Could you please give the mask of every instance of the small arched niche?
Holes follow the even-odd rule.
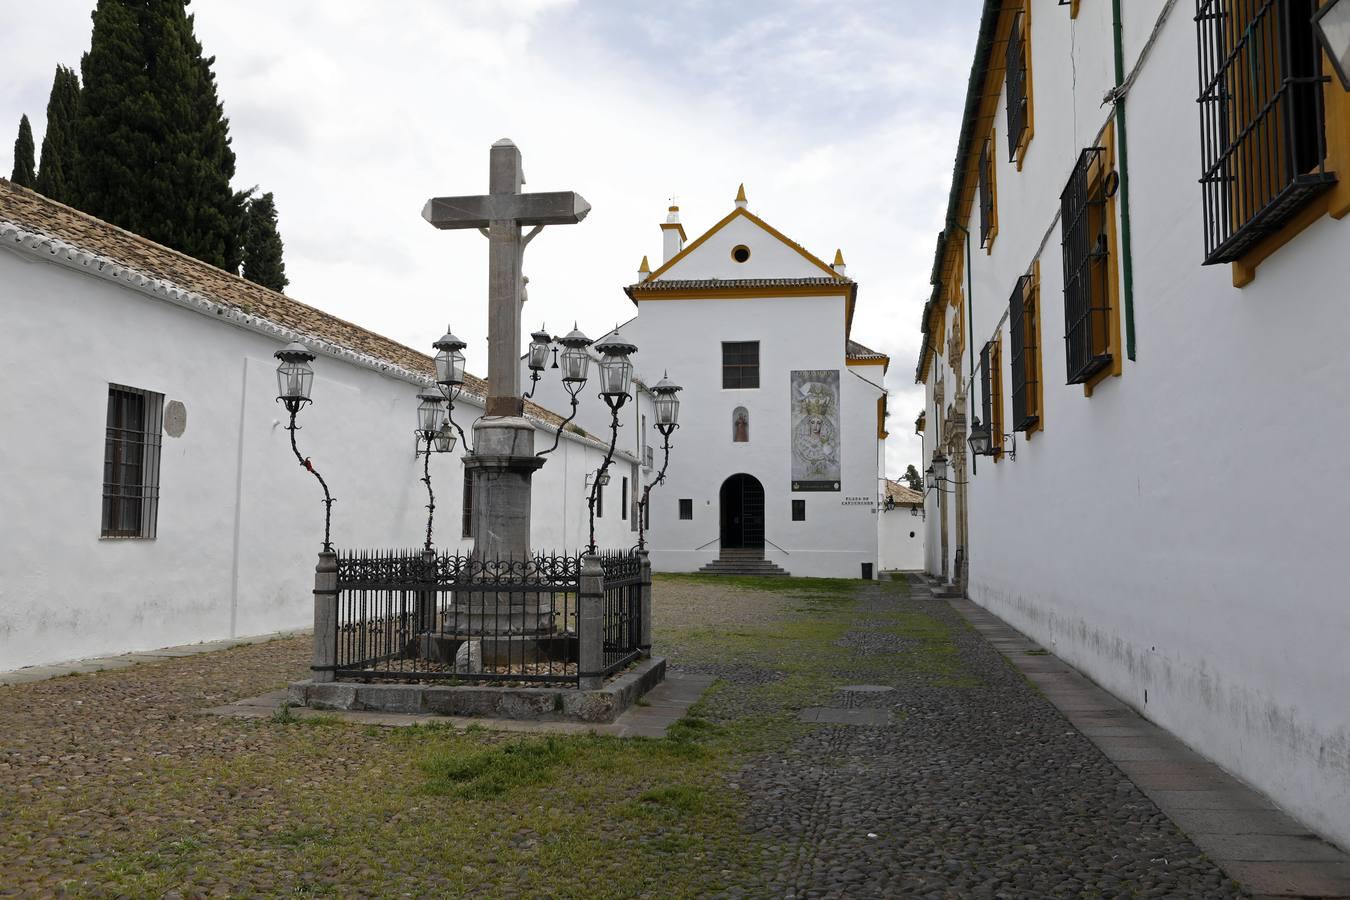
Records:
[[[750,426],[748,410],[745,407],[741,406],[734,409],[732,419],[732,424],[733,442],[743,443],[749,441],[749,430]]]

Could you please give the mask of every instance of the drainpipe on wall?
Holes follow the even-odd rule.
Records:
[[[973,414],[973,398],[969,395],[972,389],[975,369],[975,359],[973,333],[973,274],[971,270],[972,259],[971,254],[971,236],[968,229],[952,220],[949,225],[961,230],[965,236],[967,316],[964,338],[968,344],[969,354],[969,378],[967,383],[968,421]],[[977,474],[977,461],[973,453],[970,457],[972,475]]]
[[[1123,44],[1123,31],[1120,0],[1112,0],[1115,87],[1113,97],[1117,127],[1117,146],[1119,153],[1119,189],[1121,197],[1121,236],[1123,300],[1125,324],[1127,357],[1132,361],[1136,360],[1136,346],[1134,314],[1128,164],[1125,98],[1120,92],[1124,83]]]

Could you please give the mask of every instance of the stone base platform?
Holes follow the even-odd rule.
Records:
[[[611,723],[641,697],[664,680],[666,667],[664,657],[642,660],[598,690],[583,691],[573,687],[510,687],[486,685],[401,684],[338,682],[315,683],[309,680],[293,683],[288,687],[288,698],[292,703],[312,709],[401,713],[517,720],[557,720],[587,723]]]

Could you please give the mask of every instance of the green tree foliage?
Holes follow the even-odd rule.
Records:
[[[100,0],[93,14],[94,27],[90,50],[81,61],[85,87],[76,130],[79,149],[77,187],[83,210],[216,266],[228,268],[240,260],[241,195],[231,189],[235,159],[212,68],[214,57],[204,57],[185,0]]]
[[[913,464],[910,464],[902,477],[911,489],[919,492],[923,492],[923,483],[922,478]]]
[[[46,196],[58,201],[72,205],[77,205],[74,183],[77,161],[76,121],[80,98],[79,76],[70,68],[58,64],[47,108],[47,127],[42,144],[40,168],[37,181],[37,189]]]
[[[283,243],[277,228],[277,216],[273,194],[269,192],[251,200],[248,204],[243,246],[243,277],[251,281],[276,291],[283,291],[288,283],[283,257]]]
[[[14,146],[14,166],[11,180],[15,183],[25,187],[35,187],[34,144],[30,122],[25,114],[21,116],[17,137]]]

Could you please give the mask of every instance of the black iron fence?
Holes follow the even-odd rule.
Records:
[[[614,553],[594,561],[601,577],[583,580],[586,556],[542,554],[521,560],[484,559],[470,555],[414,550],[350,551],[321,555],[316,583],[315,680],[583,683],[617,672],[641,656],[650,572],[644,553]]]

